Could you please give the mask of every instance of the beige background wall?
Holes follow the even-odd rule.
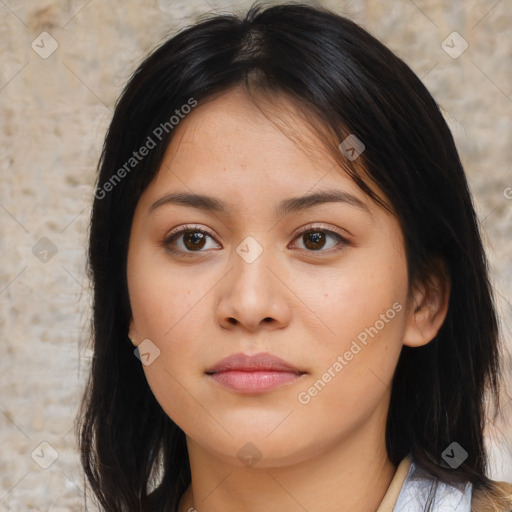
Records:
[[[89,320],[90,294],[84,273],[86,236],[97,160],[114,101],[128,77],[145,53],[178,27],[193,21],[196,15],[211,11],[245,10],[246,2],[191,0],[130,1],[2,0],[0,4],[0,238],[2,261],[0,268],[1,381],[0,396],[0,510],[30,510],[59,512],[83,510],[83,485],[71,426],[91,355],[82,343]],[[510,301],[512,297],[512,188],[512,150],[512,3],[508,0],[457,1],[419,0],[324,1],[327,6],[358,21],[403,58],[423,80],[441,106],[454,133],[470,182],[487,242],[493,277],[498,291],[506,341],[511,344],[512,312]],[[492,441],[494,478],[512,480],[512,428],[504,421],[497,425],[509,441]],[[468,44],[466,51],[456,58],[466,43],[450,36],[442,48],[442,42],[456,30]],[[505,411],[510,422],[512,402],[508,402]],[[506,362],[510,374],[511,359]]]

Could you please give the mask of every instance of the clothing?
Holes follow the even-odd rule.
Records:
[[[377,512],[421,512],[429,510],[433,512],[471,512],[472,485],[469,481],[464,485],[455,486],[436,481],[435,477],[415,464],[408,454],[400,463]],[[432,505],[428,510],[428,505],[431,501]]]
[[[412,460],[409,454],[399,463],[394,476],[380,505],[376,512],[393,512],[396,503],[401,490],[409,471],[412,461]]]

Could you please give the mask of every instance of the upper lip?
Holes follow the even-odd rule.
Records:
[[[261,353],[253,355],[248,355],[241,353],[235,353],[221,360],[213,366],[206,370],[207,375],[221,372],[234,370],[243,371],[252,371],[263,370],[289,372],[300,374],[305,373],[282,359],[269,353]]]

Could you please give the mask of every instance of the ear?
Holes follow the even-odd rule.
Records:
[[[444,321],[448,310],[451,284],[449,276],[443,261],[437,259],[432,262],[431,270],[424,280],[413,287],[412,295],[409,309],[406,329],[404,335],[404,345],[415,347],[426,345],[436,336]]]
[[[137,340],[137,335],[136,330],[134,326],[134,322],[133,317],[131,317],[129,323],[129,329],[128,336],[134,346],[138,345]]]

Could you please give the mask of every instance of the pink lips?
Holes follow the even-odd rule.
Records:
[[[262,353],[250,356],[241,353],[237,353],[230,356],[220,361],[214,366],[208,369],[205,373],[210,376],[219,383],[233,390],[245,393],[257,393],[270,390],[279,386],[290,383],[299,378],[305,373],[281,359],[268,353]]]

